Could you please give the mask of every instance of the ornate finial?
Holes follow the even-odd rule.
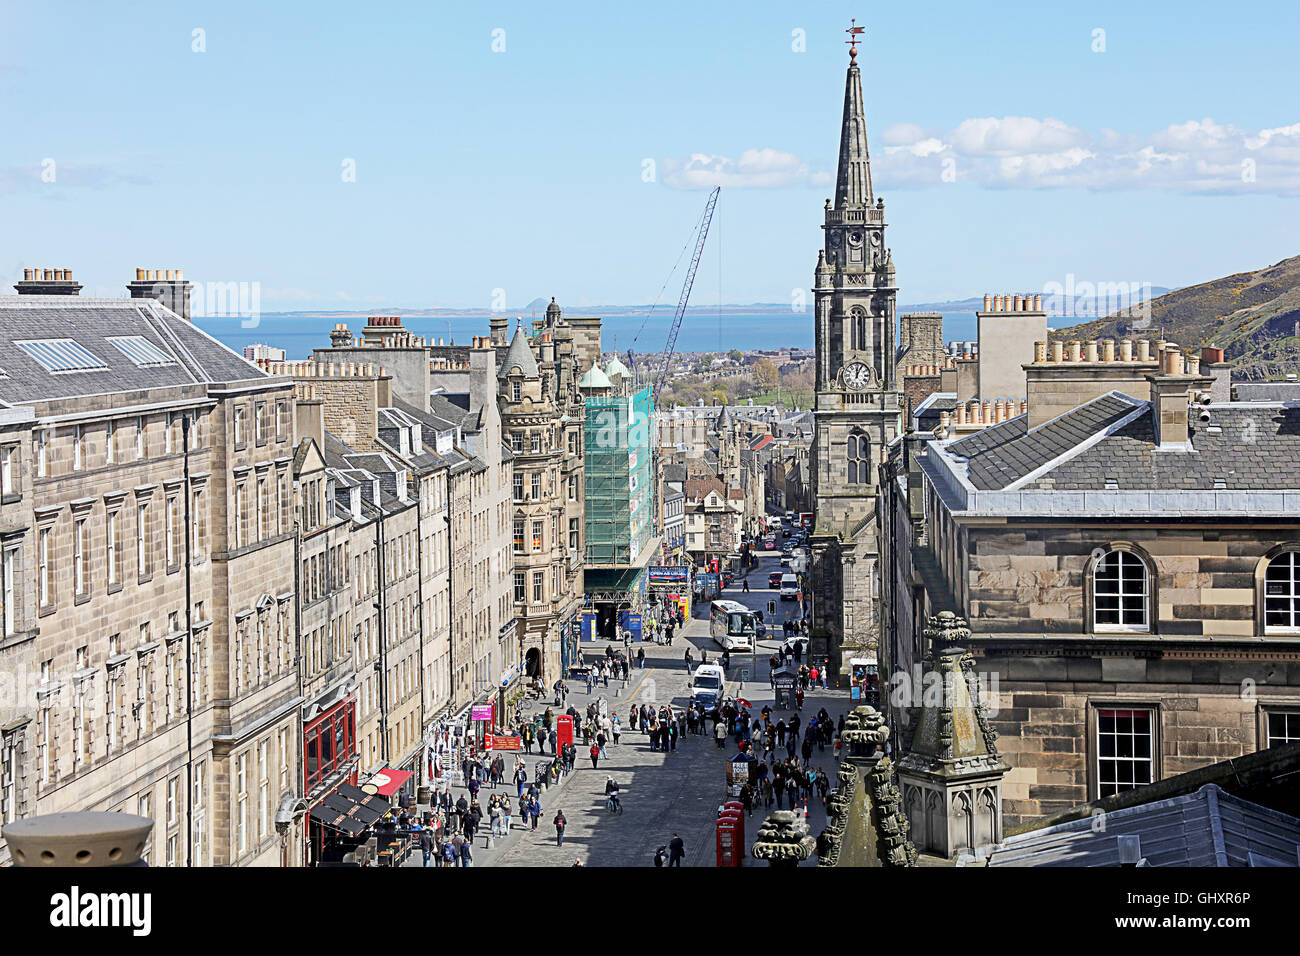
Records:
[[[845,42],[850,45],[851,66],[855,64],[857,51],[856,44],[858,36],[865,33],[865,28],[856,27],[856,21],[854,17],[851,21],[851,27],[844,31],[850,35],[850,40]]]

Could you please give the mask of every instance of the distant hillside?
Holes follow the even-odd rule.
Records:
[[[1300,369],[1300,341],[1295,328],[1300,319],[1300,255],[1254,272],[1244,272],[1177,290],[1151,300],[1149,321],[1137,310],[1125,310],[1102,319],[1058,330],[1053,337],[1067,340],[1126,336],[1157,338],[1163,330],[1164,337],[1188,350],[1211,344],[1225,349],[1237,380],[1267,380]]]

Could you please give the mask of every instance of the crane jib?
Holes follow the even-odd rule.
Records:
[[[657,407],[659,395],[668,373],[685,309],[688,302],[720,190],[718,185],[710,194],[700,223],[694,251],[690,262],[669,334],[662,365],[652,393],[655,406]]]

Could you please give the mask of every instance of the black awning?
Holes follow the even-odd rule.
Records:
[[[381,797],[369,795],[356,787],[346,783],[340,784],[337,789],[311,808],[311,816],[326,826],[356,836],[372,825],[391,809],[387,801]]]

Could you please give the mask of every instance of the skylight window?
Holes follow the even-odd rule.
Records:
[[[15,344],[51,373],[75,372],[94,370],[104,370],[108,367],[99,359],[72,339],[48,339],[41,340],[15,341]]]
[[[128,336],[108,339],[110,342],[139,367],[153,367],[174,364],[174,359],[149,340],[141,336]]]

